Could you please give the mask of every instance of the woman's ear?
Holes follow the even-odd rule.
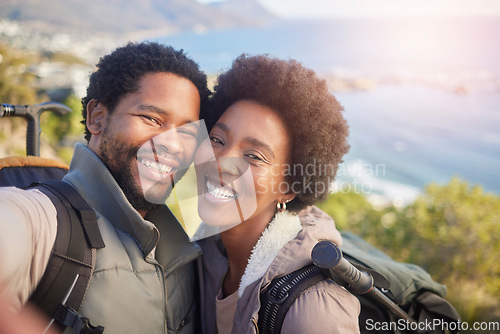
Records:
[[[96,99],[92,99],[87,105],[87,116],[86,123],[87,127],[92,135],[98,135],[103,131],[107,114],[107,110],[105,106],[101,103],[99,103]]]
[[[280,202],[283,203],[287,203],[293,200],[296,196],[294,193],[286,193],[288,194],[283,194],[281,199]]]

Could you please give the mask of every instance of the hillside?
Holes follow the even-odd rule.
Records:
[[[174,33],[182,30],[201,31],[212,29],[219,29],[237,26],[251,26],[264,24],[275,17],[253,0],[232,0],[216,5],[205,5],[193,0],[110,0],[106,1],[94,0],[53,0],[49,1],[35,0],[3,0],[0,4],[0,18],[16,21],[23,26],[34,29],[42,33],[95,34],[112,36],[137,35],[142,36]]]

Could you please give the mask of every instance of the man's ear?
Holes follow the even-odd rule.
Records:
[[[92,99],[87,105],[87,114],[86,123],[87,127],[92,135],[98,135],[103,131],[107,114],[107,108],[103,104],[98,102],[96,99]]]

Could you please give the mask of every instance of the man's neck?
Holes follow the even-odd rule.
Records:
[[[142,217],[143,218],[146,216],[147,212],[146,210],[137,210],[138,212]]]

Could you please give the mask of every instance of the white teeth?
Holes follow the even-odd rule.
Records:
[[[172,167],[170,166],[165,165],[141,158],[139,158],[139,161],[144,165],[153,170],[154,170],[159,173],[169,173],[172,169]]]
[[[235,194],[223,188],[217,187],[208,181],[206,183],[208,191],[213,197],[221,199],[230,199],[237,198]]]

